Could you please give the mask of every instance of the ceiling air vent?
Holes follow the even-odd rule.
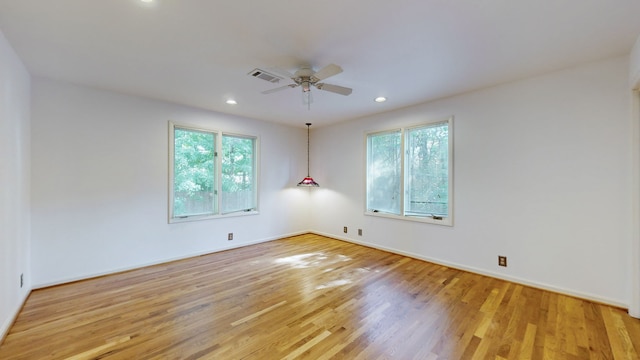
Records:
[[[277,83],[284,78],[257,68],[248,73],[248,74],[256,78],[264,80],[273,83]]]

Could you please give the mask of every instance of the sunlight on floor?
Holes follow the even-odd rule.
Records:
[[[353,260],[349,257],[344,255],[339,255],[329,258],[325,253],[319,252],[314,253],[308,253],[295,255],[276,259],[273,263],[280,264],[288,264],[295,268],[304,268],[315,267],[323,265],[329,265],[341,262],[349,261]]]
[[[350,284],[353,282],[350,280],[344,279],[340,279],[338,280],[334,280],[329,282],[325,284],[320,285],[316,287],[316,290],[326,289],[329,288],[336,287],[344,285]]]

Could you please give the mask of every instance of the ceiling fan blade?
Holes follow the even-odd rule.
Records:
[[[294,88],[300,85],[296,84],[290,84],[288,85],[283,86],[276,88],[267,90],[260,92],[263,94],[268,94],[276,92],[287,89],[288,88]]]
[[[334,64],[330,64],[320,70],[312,75],[312,78],[313,82],[316,82],[341,73],[344,70],[339,66]]]
[[[320,90],[322,90],[331,92],[343,95],[349,95],[352,93],[352,89],[350,88],[329,84],[320,83],[315,86]]]

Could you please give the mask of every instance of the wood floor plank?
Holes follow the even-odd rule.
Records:
[[[33,291],[0,348],[0,359],[400,359],[638,359],[640,352],[640,320],[629,317],[623,310],[470,273],[313,234],[306,234],[265,243],[78,282]]]
[[[245,323],[274,309],[285,304],[287,300],[285,300],[278,303],[261,310],[247,316],[241,319],[235,321],[231,323],[231,326],[236,326]]]

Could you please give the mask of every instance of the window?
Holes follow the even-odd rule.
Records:
[[[257,213],[257,137],[229,134],[170,123],[170,152],[169,161],[170,165],[169,210],[169,222],[214,218],[229,214],[242,214]]]
[[[367,145],[368,149],[367,174],[367,209],[393,214],[401,214],[401,175],[402,169],[401,130],[383,133],[374,134],[368,135]]]
[[[452,140],[452,118],[445,121],[425,124],[417,126],[367,134],[366,141],[367,152],[366,175],[366,206],[367,214],[401,218],[448,225],[452,225]]]
[[[222,162],[222,202],[221,200],[222,213],[228,213],[240,211],[244,211],[255,208],[255,162],[254,158],[255,150],[255,138],[227,135],[222,135],[222,142],[223,153]]]

